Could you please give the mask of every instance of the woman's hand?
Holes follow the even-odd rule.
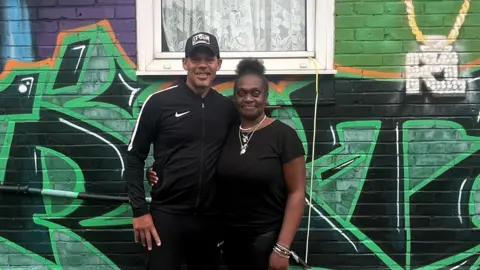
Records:
[[[288,270],[289,263],[289,259],[281,256],[274,251],[272,251],[272,252],[269,259],[269,270]]]
[[[152,167],[149,167],[146,173],[146,177],[150,185],[152,186],[156,184],[157,184],[158,180],[159,180],[155,171],[154,172]]]

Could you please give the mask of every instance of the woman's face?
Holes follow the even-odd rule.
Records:
[[[262,116],[264,112],[266,105],[266,92],[269,89],[262,89],[264,88],[262,79],[258,75],[248,74],[240,78],[237,84],[237,89],[234,98],[235,104],[239,112],[241,117],[250,120],[254,120]]]

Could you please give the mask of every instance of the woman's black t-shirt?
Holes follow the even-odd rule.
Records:
[[[273,230],[279,230],[282,224],[287,198],[287,192],[282,165],[304,154],[304,150],[301,142],[294,129],[279,120],[275,120],[270,124],[260,129],[256,130],[249,142],[247,150],[242,156],[240,153],[239,126],[232,127],[228,136],[217,166],[217,177],[222,207],[227,227],[253,233],[261,233]]]

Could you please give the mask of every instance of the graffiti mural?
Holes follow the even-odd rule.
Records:
[[[384,40],[384,52],[396,54],[382,57],[396,65],[387,67],[377,63],[369,69],[356,68],[356,57],[336,55],[338,73],[335,77],[279,78],[270,77],[269,105],[274,105],[273,116],[295,127],[305,146],[308,171],[305,217],[292,248],[314,269],[478,269],[480,265],[480,189],[480,76],[478,54],[462,52],[478,50],[475,44],[461,41],[480,20],[468,21],[466,14],[472,9],[470,1],[454,1],[459,14],[452,17],[453,28],[448,36],[423,35],[416,18],[437,9],[427,4],[421,8],[412,1],[404,0],[384,11],[405,16],[409,46],[402,56],[396,51],[397,45]],[[102,20],[91,24],[75,21],[76,26],[54,33],[52,50],[38,46],[37,42],[46,43],[36,31],[27,5],[35,6],[33,1],[6,1],[1,28],[10,43],[3,42],[0,48],[2,70],[0,83],[0,269],[141,269],[143,258],[140,245],[133,242],[130,207],[122,200],[83,199],[78,194],[99,194],[118,197],[127,195],[122,179],[126,147],[141,106],[148,95],[173,83],[174,78],[143,78],[135,76],[135,60],[128,39],[115,31],[114,25],[123,24],[122,20]],[[357,45],[342,49],[342,39],[350,40],[351,23],[338,18],[336,36],[340,52],[355,52]],[[232,78],[219,78],[215,87],[225,95],[232,95]],[[44,19],[58,19],[54,12],[39,8],[37,15]],[[337,9],[340,15],[348,15],[350,3],[339,3]],[[400,33],[384,29],[384,33],[395,39]],[[372,41],[376,32],[372,30],[366,42]],[[99,0],[98,3],[114,3],[114,0]],[[367,55],[373,64],[378,58]],[[381,23],[369,20],[372,27]]]

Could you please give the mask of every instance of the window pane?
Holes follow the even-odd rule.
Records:
[[[184,52],[185,43],[189,36],[196,32],[205,31],[212,33],[217,37],[221,51],[256,51],[273,52],[306,51],[306,0],[162,0],[162,52]]]

